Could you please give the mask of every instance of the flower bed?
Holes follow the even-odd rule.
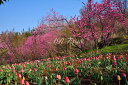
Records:
[[[0,84],[7,85],[86,85],[97,85],[95,84],[102,85],[121,85],[128,84],[127,80],[128,70],[128,66],[127,68],[128,62],[127,63],[128,56],[127,54],[119,55],[114,55],[108,54],[106,55],[102,55],[94,57],[85,58],[84,56],[81,56],[81,58],[79,58],[72,56],[67,56],[50,58],[39,60],[38,60],[27,62],[17,64],[7,65],[6,66],[4,65],[0,66]]]

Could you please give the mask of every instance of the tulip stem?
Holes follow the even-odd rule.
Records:
[[[58,82],[58,85],[62,85],[60,83],[60,79]]]
[[[128,85],[128,82],[126,77],[126,84]]]
[[[120,79],[119,81],[119,85],[120,85]]]

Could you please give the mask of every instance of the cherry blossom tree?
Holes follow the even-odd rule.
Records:
[[[118,4],[111,2],[109,1],[111,0],[106,0],[102,3],[94,3],[91,1],[90,0],[86,6],[84,3],[84,7],[81,12],[81,16],[72,18],[72,20],[74,24],[72,27],[71,31],[74,38],[79,39],[84,39],[86,43],[87,42],[89,43],[93,42],[95,43],[93,47],[91,48],[96,48],[99,42],[101,42],[103,43],[99,46],[102,47],[110,44],[110,40],[112,36],[116,31],[115,28],[116,28],[116,24],[118,23],[122,24],[126,24],[127,18],[123,17],[125,16],[121,11],[119,7],[117,6]]]
[[[49,56],[49,57],[54,55],[56,52],[56,48],[54,44],[54,40],[59,37],[60,31],[65,27],[66,23],[64,23],[64,21],[65,17],[61,15],[60,15],[55,11],[52,9],[51,10],[51,14],[47,15],[49,16],[43,17],[41,24],[31,32],[32,36],[28,37],[24,45],[22,46],[21,47],[23,56],[31,56],[28,58],[33,57],[30,59],[38,59],[40,58]]]

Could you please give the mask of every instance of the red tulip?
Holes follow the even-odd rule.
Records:
[[[116,67],[117,63],[117,62],[113,62],[113,63]]]
[[[68,68],[64,67],[64,71],[65,70]]]

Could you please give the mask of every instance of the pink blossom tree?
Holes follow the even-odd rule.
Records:
[[[40,59],[40,58],[49,56],[50,57],[53,53],[54,55],[55,50],[56,51],[54,46],[53,43],[54,39],[57,38],[57,33],[60,31],[56,30],[55,31],[51,31],[46,33],[47,34],[38,35],[34,36],[34,35],[27,38],[26,42],[25,43],[20,49],[22,49],[22,51],[21,51],[24,57],[25,55],[27,59]]]
[[[118,4],[110,2],[110,0],[105,0],[104,3],[94,3],[91,1],[90,0],[86,6],[84,3],[84,7],[81,11],[81,16],[74,18],[72,18],[72,20],[74,24],[72,27],[71,31],[74,38],[79,39],[84,39],[86,43],[87,42],[89,43],[93,42],[95,43],[93,47],[91,48],[96,48],[99,42],[103,42],[102,43],[100,47],[102,47],[110,44],[110,42],[109,42],[112,37],[113,34],[116,33],[116,25],[117,23],[121,23],[122,25],[122,23],[126,24],[127,18],[124,17],[124,13],[123,15],[120,9],[119,11],[120,8],[116,5]]]
[[[2,57],[5,61],[12,62],[19,62],[17,61],[21,59],[20,58],[21,54],[19,49],[18,49],[20,45],[24,45],[23,44],[26,39],[26,34],[25,33],[21,33],[20,35],[20,33],[10,32],[3,32],[0,36],[0,46],[1,44],[0,48],[1,52],[0,51],[1,59]]]
[[[41,25],[40,25],[31,32],[32,36],[28,37],[24,45],[22,46],[21,47],[23,56],[31,56],[29,57],[28,58],[32,57],[30,58],[32,59],[38,59],[40,58],[50,56],[48,57],[53,56],[54,56],[54,55],[56,52],[56,48],[54,44],[54,40],[59,37],[60,31],[64,28],[65,24],[64,21],[65,17],[61,15],[57,15],[59,14],[52,9],[51,12],[51,14],[45,17],[43,17],[43,21],[42,19]]]

